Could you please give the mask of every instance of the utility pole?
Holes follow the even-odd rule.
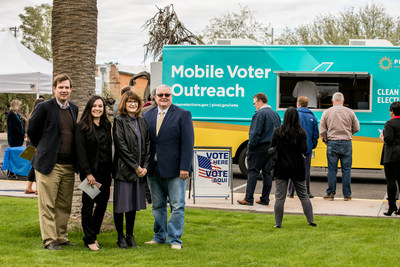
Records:
[[[14,31],[14,37],[16,38],[17,27],[15,25],[14,27],[10,27],[9,29],[10,31]]]

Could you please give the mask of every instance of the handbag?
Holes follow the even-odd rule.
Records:
[[[277,150],[276,146],[274,147],[270,147],[268,150],[268,158],[274,162],[276,161],[278,156],[277,154]]]
[[[269,170],[265,170],[267,174],[268,172],[273,178],[273,180],[275,176],[274,174],[275,168],[275,164],[277,160],[278,157],[276,145],[275,147],[270,147],[268,150],[268,160],[271,160],[272,163]]]

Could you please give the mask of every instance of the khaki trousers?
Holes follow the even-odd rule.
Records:
[[[73,165],[60,164],[56,164],[52,172],[47,175],[41,173],[35,170],[38,189],[38,199],[39,215],[40,229],[44,246],[46,246],[52,242],[64,243],[68,241],[67,232],[67,225],[71,211],[74,186],[74,170]]]

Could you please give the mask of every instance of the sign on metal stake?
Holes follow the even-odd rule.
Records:
[[[193,168],[193,204],[195,201],[196,197],[207,198],[229,198],[229,194],[231,194],[231,202],[233,205],[232,166],[232,147],[194,147]]]

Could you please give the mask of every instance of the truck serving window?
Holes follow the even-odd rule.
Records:
[[[366,111],[371,110],[372,80],[372,76],[366,72],[283,72],[275,72],[277,75],[277,88],[278,92],[277,97],[277,107],[282,108],[287,108],[291,106],[296,106],[296,97],[292,95],[297,84],[298,84],[297,97],[304,93],[298,93],[300,91],[304,92],[304,87],[308,88],[313,87],[312,83],[315,84],[313,95],[319,94],[318,98],[314,99],[315,107],[317,109],[325,109],[332,106],[331,97],[336,92],[341,92],[344,96],[346,106],[354,110],[362,110]]]

